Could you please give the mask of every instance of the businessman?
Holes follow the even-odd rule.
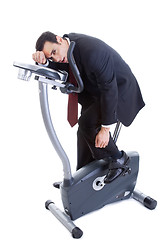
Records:
[[[78,96],[78,102],[82,105],[81,115],[78,121],[79,125],[77,135],[77,170],[89,163],[95,160],[101,159],[105,159],[110,162],[109,167],[109,171],[105,179],[105,183],[109,183],[111,182],[123,173],[124,169],[130,159],[124,151],[119,151],[112,138],[110,131],[110,126],[118,121],[122,122],[123,125],[128,126],[132,123],[138,113],[145,105],[138,83],[129,66],[115,50],[99,39],[87,35],[74,33],[66,34],[62,37],[61,37],[50,32],[44,32],[38,39],[36,43],[36,51],[32,56],[34,61],[45,66],[56,69],[64,69],[68,71],[68,63],[67,54],[71,40],[76,43],[73,55],[84,84],[84,90]]]

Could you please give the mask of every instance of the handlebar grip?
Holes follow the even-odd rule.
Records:
[[[79,93],[83,91],[84,87],[83,82],[81,78],[80,73],[75,62],[73,55],[73,51],[75,46],[75,42],[73,41],[71,41],[68,51],[67,55],[68,61],[74,76],[77,82],[78,86],[79,87],[74,87],[70,90],[73,92]]]

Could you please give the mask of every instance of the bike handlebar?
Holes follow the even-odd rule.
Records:
[[[73,56],[73,51],[75,47],[75,42],[71,41],[68,51],[67,55],[68,61],[74,76],[77,82],[78,86],[79,87],[74,86],[70,86],[69,89],[70,90],[72,91],[70,92],[74,92],[79,93],[83,91],[84,87],[83,82],[82,80],[78,69]]]

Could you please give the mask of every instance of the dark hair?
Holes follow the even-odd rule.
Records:
[[[36,51],[42,51],[44,47],[45,42],[48,41],[53,43],[57,43],[56,35],[54,33],[47,31],[43,33],[42,33],[40,37],[37,39],[36,46]]]

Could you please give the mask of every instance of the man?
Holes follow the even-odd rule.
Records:
[[[118,121],[122,122],[126,126],[130,125],[138,113],[145,106],[137,81],[129,67],[117,52],[101,40],[86,35],[73,33],[67,34],[62,37],[56,35],[50,32],[44,32],[38,39],[36,45],[36,52],[32,56],[33,60],[40,64],[53,68],[67,69],[68,65],[67,53],[69,47],[70,41],[74,41],[76,43],[75,48],[73,53],[75,61],[80,72],[84,85],[84,89],[82,93],[78,94],[78,100],[82,107],[81,115],[78,122],[79,126],[77,134],[78,142],[78,160],[77,169],[97,159],[102,159],[110,160],[109,171],[105,179],[105,183],[109,183],[122,174],[125,167],[129,160],[129,158],[124,151],[119,151],[112,138],[110,131],[110,126]]]

